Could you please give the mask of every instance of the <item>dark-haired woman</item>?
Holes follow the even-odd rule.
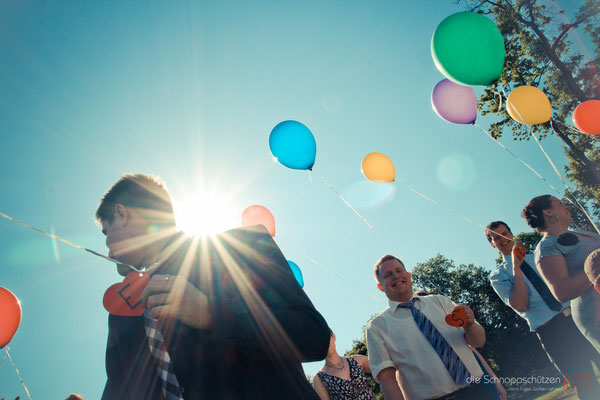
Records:
[[[533,198],[522,212],[522,217],[526,219],[529,226],[544,234],[543,238],[537,246],[535,253],[536,264],[553,294],[559,302],[571,301],[572,318],[580,330],[599,352],[600,350],[600,293],[594,290],[584,271],[584,263],[589,254],[600,247],[600,234],[584,231],[569,231],[568,227],[573,222],[567,206],[563,205],[557,198],[550,195],[544,195]]]

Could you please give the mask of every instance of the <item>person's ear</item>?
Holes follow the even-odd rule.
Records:
[[[377,283],[377,288],[381,291],[383,292],[384,291],[383,289],[383,285],[382,287],[381,283]]]
[[[411,274],[408,272],[407,273],[409,278],[412,280]]]
[[[114,221],[117,222],[122,226],[126,225],[129,219],[129,211],[125,205],[118,203],[117,203],[114,208]]]

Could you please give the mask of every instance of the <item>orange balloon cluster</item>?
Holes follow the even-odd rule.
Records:
[[[523,124],[533,125],[543,123],[551,120],[552,116],[552,111],[550,102],[544,91],[532,86],[519,86],[512,91],[509,95],[506,102],[506,108],[509,115],[516,121]],[[577,129],[584,133],[592,135],[600,135],[600,100],[588,100],[578,105],[573,112],[573,122]]]
[[[21,319],[21,308],[20,303],[16,296],[12,292],[7,289],[0,287],[0,348],[4,347],[11,341],[19,326]]]

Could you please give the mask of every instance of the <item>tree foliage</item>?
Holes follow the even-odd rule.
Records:
[[[541,233],[533,231],[535,232],[523,232],[518,234],[514,237],[515,241],[521,242],[527,253],[534,253],[535,249],[537,245],[541,240],[543,236]]]
[[[587,100],[600,99],[600,76],[597,69],[600,64],[600,2],[593,0],[577,1],[578,9],[572,17],[558,7],[556,2],[537,0],[462,0],[469,10],[488,15],[494,19],[504,38],[506,51],[505,67],[497,86],[507,93],[516,87],[524,85],[536,86],[545,92],[551,102],[553,113],[552,122],[529,127],[541,138],[555,134],[563,141],[568,163],[565,169],[566,175],[576,186],[577,195],[591,208],[596,217],[600,216],[600,138],[576,132],[569,128],[572,113],[576,106]],[[498,96],[498,88],[488,87],[478,101],[481,115],[494,114],[500,119],[490,126],[490,133],[498,139],[508,130],[512,131],[513,140],[531,140],[527,127],[514,121],[502,106],[503,96]],[[591,51],[586,50],[586,46],[591,47]]]

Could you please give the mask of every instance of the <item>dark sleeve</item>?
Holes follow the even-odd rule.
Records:
[[[139,399],[150,400],[158,400],[163,399],[156,370],[156,364],[148,349],[148,345],[146,340],[142,317],[131,317],[117,316],[109,314],[109,330],[106,354],[106,365],[107,381],[102,396],[102,400],[135,400]]]
[[[325,358],[329,346],[330,330],[324,318],[317,310],[297,282],[284,256],[277,245],[264,227],[255,226],[227,232],[228,236],[223,238],[227,252],[227,257],[221,261],[228,273],[228,278],[219,284],[227,286],[232,296],[223,296],[211,299],[213,322],[213,333],[220,338],[238,343],[250,348],[256,348],[259,354],[267,350],[275,354],[287,354],[302,362],[317,361]]]
[[[109,328],[106,352],[105,361],[107,380],[102,396],[102,400],[108,400],[122,398],[124,393],[122,392],[124,385],[123,378],[125,374],[121,370],[121,365],[118,346],[117,347],[118,337],[116,323],[113,316],[109,314]]]

